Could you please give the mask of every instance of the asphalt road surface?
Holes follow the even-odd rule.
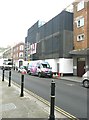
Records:
[[[78,118],[87,118],[87,112],[88,114],[87,105],[87,100],[88,96],[87,98],[88,89],[84,88],[80,83],[70,82],[71,81],[61,80],[55,79],[56,90],[55,93],[56,93],[55,104],[62,109]],[[27,75],[26,74],[24,78],[25,80],[25,88],[33,92],[43,98],[47,100],[48,101],[50,101],[50,95],[51,85],[51,81],[54,79],[48,78],[40,78],[36,76]],[[20,84],[21,80],[21,74],[16,72],[17,71],[12,71],[12,80],[19,84]],[[8,71],[6,72],[5,70],[5,76],[9,77],[8,76]],[[0,71],[1,75],[2,74],[1,72],[3,71]]]

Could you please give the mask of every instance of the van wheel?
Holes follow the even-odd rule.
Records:
[[[49,78],[52,78],[53,75],[50,75]]]
[[[38,76],[41,77],[41,73],[38,73]]]
[[[29,70],[29,75],[31,75],[31,72]]]
[[[87,80],[86,79],[83,83],[83,86],[87,88],[89,88],[89,81]]]

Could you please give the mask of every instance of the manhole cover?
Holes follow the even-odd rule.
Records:
[[[8,111],[14,109],[16,109],[16,106],[12,103],[8,103],[10,104],[6,104],[0,105],[0,111]]]

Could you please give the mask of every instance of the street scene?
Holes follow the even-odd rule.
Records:
[[[5,13],[4,20],[6,20],[6,12],[13,20],[19,24],[13,25],[8,16],[8,23],[4,22],[7,29],[6,35],[4,35],[4,30],[1,23],[2,30],[1,28],[0,43],[0,95],[1,93],[0,102],[0,119],[11,118],[24,118],[48,120],[64,119],[79,120],[83,120],[81,119],[88,120],[89,118],[89,79],[89,19],[89,0],[84,0],[80,1],[76,0],[69,0],[69,4],[63,0],[65,4],[61,3],[60,5],[58,0],[50,2],[45,0],[44,4],[39,0],[39,2],[30,0],[23,1],[22,3],[13,0],[14,2],[13,4],[11,0],[8,1],[6,6],[7,10]],[[49,18],[45,21],[40,21],[40,16],[51,15],[52,11],[56,11],[57,7],[60,8],[60,12],[58,12]],[[5,2],[0,2],[0,11],[4,11],[3,6]],[[36,5],[35,12],[32,6]],[[23,12],[23,6],[27,7]],[[18,9],[20,5],[20,9],[16,10],[16,6]],[[48,8],[46,12],[45,5]],[[27,18],[29,19],[28,23],[26,22]],[[24,29],[25,33],[20,31]],[[24,37],[20,38],[19,36],[24,36]],[[40,6],[38,5],[40,1]],[[11,14],[11,10],[13,11]],[[9,29],[8,24],[10,27]],[[50,11],[49,7],[50,5]]]

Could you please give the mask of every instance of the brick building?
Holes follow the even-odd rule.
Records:
[[[85,73],[85,71],[89,70],[89,1],[84,1],[86,0],[78,1],[78,0],[73,3],[74,7],[74,25],[73,23],[74,27],[74,46],[72,51],[70,51],[70,54],[74,55],[73,56],[73,71],[74,75],[81,76]]]
[[[15,66],[20,67],[22,64],[23,66],[24,56],[24,44],[25,43],[21,42],[17,44],[13,47],[13,62]]]

